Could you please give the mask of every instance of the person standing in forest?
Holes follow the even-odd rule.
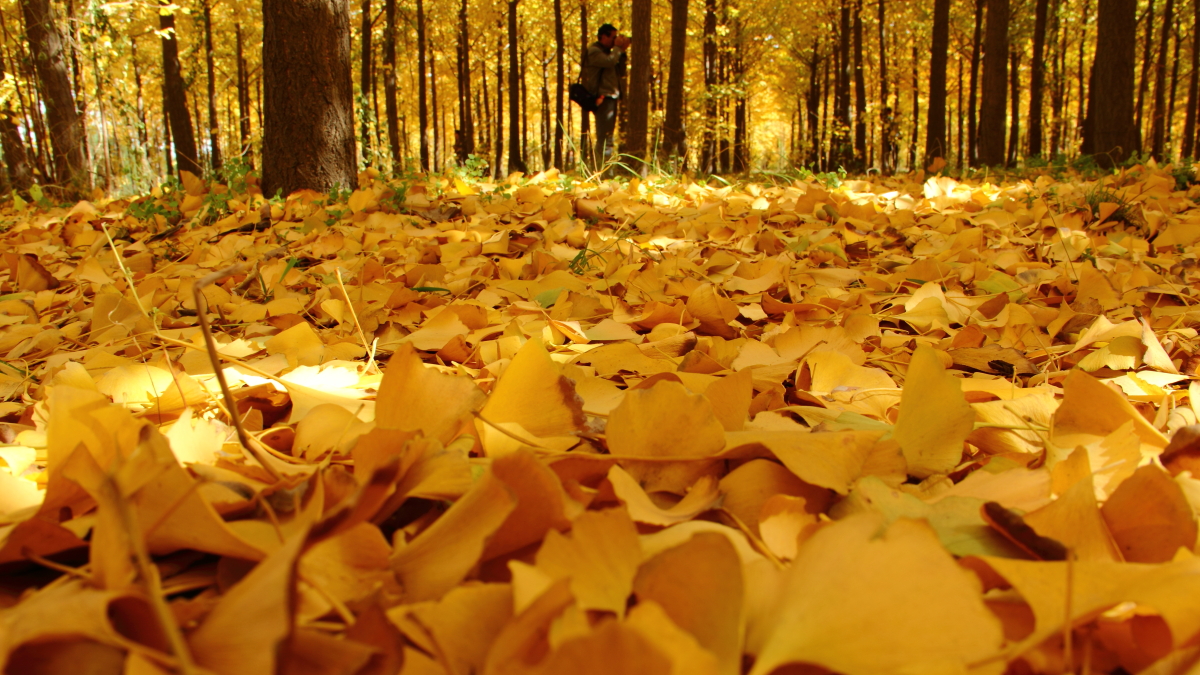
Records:
[[[614,25],[606,23],[599,28],[597,41],[589,47],[582,74],[582,81],[589,90],[597,93],[595,117],[596,122],[594,159],[598,168],[606,164],[610,154],[617,115],[616,111],[619,95],[618,70],[625,67],[625,49],[630,45],[630,38],[620,35]]]

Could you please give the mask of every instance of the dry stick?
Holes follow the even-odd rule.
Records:
[[[179,670],[185,675],[191,675],[199,672],[192,658],[188,645],[175,621],[174,616],[164,597],[158,570],[150,558],[145,541],[136,521],[136,516],[112,475],[106,477],[106,487],[113,491],[114,500],[125,530],[129,537],[138,571],[146,587],[149,602],[158,620],[170,646],[172,654],[179,662]]]
[[[355,324],[359,336],[368,355],[368,362],[366,370],[369,373],[373,371],[378,372],[378,367],[375,362],[374,343],[368,343],[348,293],[342,279],[340,268],[335,268],[335,275]]]
[[[239,441],[245,451],[262,466],[275,481],[279,481],[283,478],[274,467],[265,460],[245,430],[237,413],[236,402],[229,388],[221,366],[220,359],[207,317],[207,304],[202,292],[203,288],[229,276],[243,272],[246,267],[246,263],[238,263],[212,273],[196,282],[193,287],[193,295],[197,310],[197,316],[205,341],[206,347],[225,401],[225,406],[237,433]]]

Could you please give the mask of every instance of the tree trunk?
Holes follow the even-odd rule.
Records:
[[[33,183],[33,176],[24,144],[16,124],[12,120],[15,116],[12,110],[10,101],[5,101],[0,108],[0,147],[3,151],[9,189],[14,189],[22,193],[26,192]],[[0,60],[0,81],[4,78],[3,64]]]
[[[867,167],[867,107],[865,77],[863,65],[863,39],[862,0],[857,0],[854,11],[853,34],[853,60],[855,95],[855,168],[860,171]]]
[[[561,0],[554,0],[555,25],[556,63],[556,85],[553,164],[556,168],[565,169],[563,154],[566,110],[564,106],[566,86],[565,75],[565,54],[566,46]]]
[[[209,138],[211,149],[211,167],[214,172],[221,170],[223,162],[219,142],[219,121],[217,116],[215,72],[212,35],[211,8],[211,0],[204,0],[203,7],[203,12],[205,35],[205,52],[207,79]]]
[[[369,95],[373,81],[372,73],[373,65],[373,42],[372,5],[371,0],[362,0],[361,6],[360,41],[360,96],[358,104],[360,111],[360,125],[359,140],[362,145],[362,153],[364,164],[371,167],[374,162],[373,150],[370,137],[368,107]]]
[[[681,159],[685,156],[683,117],[684,89],[688,10],[689,0],[671,0],[671,41],[665,115],[663,129],[663,138],[662,157],[669,159],[676,156]]]
[[[1165,152],[1167,156],[1171,156],[1171,146],[1175,143],[1174,130],[1174,117],[1178,90],[1181,43],[1178,23],[1180,19],[1176,18],[1175,25],[1172,30],[1173,38],[1173,56],[1171,62],[1171,74],[1169,78],[1169,91],[1165,125],[1166,132],[1165,141]],[[1181,151],[1179,157],[1184,157]]]
[[[20,0],[26,24],[26,32],[41,87],[50,136],[53,144],[54,179],[67,194],[78,193],[87,182],[86,169],[83,152],[83,130],[82,121],[76,109],[71,87],[70,76],[64,56],[62,35],[53,15],[49,0]]]
[[[432,135],[431,154],[431,168],[441,170],[443,156],[441,127],[443,123],[444,117],[441,113],[438,100],[438,81],[436,67],[436,51],[430,49],[429,60],[429,84],[431,96],[431,107],[432,111],[431,128]]]
[[[703,136],[701,151],[701,171],[705,173],[714,173],[716,169],[716,142],[715,138],[717,122],[716,90],[717,84],[717,50],[716,37],[717,25],[715,0],[706,0],[703,28],[703,66],[705,90],[706,91]]]
[[[497,29],[498,41],[496,55],[495,131],[494,142],[494,149],[495,157],[493,165],[493,177],[497,179],[501,177],[503,153],[505,141],[503,121],[504,117],[504,73],[503,69],[505,38],[500,21],[497,19]]]
[[[423,0],[416,0],[418,52],[418,66],[417,77],[418,91],[419,155],[420,167],[422,171],[430,171],[429,124],[429,117],[427,95],[427,77],[428,73],[426,43],[426,30]]]
[[[1028,152],[1030,157],[1040,157],[1042,153],[1042,138],[1043,106],[1045,70],[1044,65],[1047,17],[1049,0],[1037,0],[1035,10],[1035,21],[1033,47],[1033,60],[1031,64],[1029,119],[1029,137]]]
[[[956,137],[957,143],[956,155],[957,165],[959,169],[963,168],[965,163],[964,150],[964,122],[963,89],[964,82],[963,77],[963,60],[961,56],[957,59],[957,103],[956,107],[957,125],[957,133]]]
[[[886,19],[885,0],[878,0],[877,15],[879,48],[880,94],[879,105],[881,110],[880,119],[880,169],[883,174],[890,174],[894,169],[894,165],[890,164],[890,137],[890,121],[892,112],[888,103],[889,92],[888,84],[887,56],[885,27]]]
[[[263,149],[263,191],[267,196],[279,192],[285,195],[300,189],[327,191],[336,186],[349,190],[357,185],[351,54],[351,32],[348,0],[263,0],[263,67],[265,122]]]
[[[402,156],[400,146],[400,137],[396,74],[396,0],[385,0],[385,25],[383,43],[384,87],[385,113],[389,147],[392,159],[393,172],[402,164]],[[422,87],[425,79],[418,76],[418,82]]]
[[[1019,104],[1020,100],[1020,82],[1019,73],[1020,53],[1015,49],[1010,52],[1011,64],[1009,73],[1011,89],[1010,100],[1011,104],[1009,138],[1006,165],[1015,166],[1018,159],[1020,128]]]
[[[973,166],[978,166],[978,129],[977,125],[978,101],[977,96],[979,88],[978,76],[981,63],[982,32],[984,11],[986,0],[976,0],[975,5],[974,26],[972,43],[968,106],[968,138],[967,145],[968,165]]]
[[[245,59],[243,53],[243,44],[240,23],[235,25],[237,72],[237,90],[238,100],[239,130],[241,145],[241,155],[246,162],[253,165],[250,142],[251,128],[250,94],[248,76]]]
[[[1174,0],[1166,0],[1162,21],[1161,37],[1155,67],[1155,79],[1154,106],[1151,129],[1151,154],[1157,160],[1161,161],[1164,157],[1164,143],[1166,122],[1167,54],[1171,29],[1174,20],[1173,16]]]
[[[1195,157],[1196,153],[1195,142],[1195,134],[1198,111],[1198,96],[1200,88],[1200,2],[1193,2],[1193,14],[1192,39],[1190,61],[1191,66],[1189,78],[1188,98],[1185,110],[1185,122],[1183,144],[1180,153],[1181,157]]]
[[[949,37],[950,0],[935,0],[934,7],[928,101],[928,113],[924,159],[925,164],[929,165],[935,158],[947,156],[946,124],[946,93]]]
[[[1133,151],[1135,138],[1133,104],[1135,49],[1135,36],[1127,27],[1133,25],[1136,15],[1136,0],[1099,0],[1097,43],[1105,48],[1097,50],[1093,70],[1093,84],[1091,88],[1091,113],[1093,128],[1093,144],[1097,162],[1104,167],[1112,167],[1120,164]]]
[[[834,128],[833,141],[834,163],[840,166],[850,167],[852,163],[852,151],[850,130],[851,44],[851,8],[848,0],[841,0],[839,16],[837,74],[835,85]]]
[[[508,30],[507,37],[509,64],[508,82],[509,96],[509,129],[507,170],[510,174],[514,172],[528,173],[522,154],[521,135],[520,66],[519,62],[517,12],[519,0],[508,0],[507,26]]]
[[[813,167],[819,163],[820,146],[819,128],[820,124],[820,106],[822,95],[819,73],[821,62],[819,51],[819,38],[813,37],[812,56],[808,62],[809,78],[809,87],[805,102],[805,117],[808,140],[808,149],[806,163]]]
[[[164,78],[167,100],[167,110],[175,152],[176,166],[178,171],[188,171],[197,176],[204,175],[198,160],[197,150],[178,55],[178,41],[174,28],[176,19],[173,14],[160,14],[160,28],[162,32],[162,54]]]
[[[919,66],[919,52],[917,47],[913,45],[912,53],[912,126],[908,152],[908,165],[909,171],[916,170],[917,147],[919,136],[919,85],[920,81]]]
[[[580,111],[580,143],[578,151],[580,155],[580,162],[586,165],[590,163],[589,158],[591,157],[590,122],[589,112]],[[586,59],[590,37],[588,22],[588,0],[580,0],[581,55],[580,63],[581,71]]]
[[[986,25],[985,33],[979,132],[979,162],[986,166],[996,166],[1005,163],[1005,125],[1007,113],[1007,79],[1009,0],[987,0]]]
[[[1138,80],[1136,105],[1135,110],[1135,126],[1137,137],[1137,144],[1140,149],[1143,132],[1144,109],[1145,95],[1148,88],[1150,76],[1150,69],[1153,62],[1154,27],[1155,5],[1154,0],[1149,0],[1146,14],[1145,31],[1140,78]]]
[[[647,156],[647,139],[649,128],[649,114],[650,80],[652,60],[651,53],[651,0],[633,0],[632,7],[629,94],[627,103],[629,124],[624,140],[624,153],[644,162],[641,166],[631,167],[644,175]]]

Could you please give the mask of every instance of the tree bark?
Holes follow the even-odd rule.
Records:
[[[1166,112],[1167,66],[1166,61],[1171,29],[1174,19],[1173,14],[1174,0],[1166,0],[1166,4],[1163,12],[1161,36],[1155,67],[1155,78],[1154,107],[1151,128],[1151,153],[1154,158],[1161,161],[1164,157],[1164,143],[1167,119]]]
[[[1093,70],[1093,83],[1090,93],[1094,151],[1098,165],[1111,168],[1123,162],[1133,150],[1135,139],[1133,104],[1135,45],[1134,35],[1127,28],[1134,23],[1136,15],[1136,0],[1099,0],[1097,43],[1105,47],[1097,50]]]
[[[848,0],[842,0],[839,12],[838,49],[837,69],[835,87],[834,128],[832,143],[835,164],[849,167],[852,163],[852,151],[850,131],[851,41],[851,8]]]
[[[420,167],[422,171],[430,171],[429,124],[427,93],[427,76],[428,72],[426,46],[426,27],[423,0],[416,0],[418,53],[418,68],[417,75],[418,93],[419,155]]]
[[[509,100],[508,109],[509,123],[508,156],[507,170],[510,174],[514,172],[528,173],[522,152],[521,136],[522,132],[520,113],[521,109],[520,72],[518,41],[518,25],[517,16],[519,0],[508,0],[507,24],[508,28],[507,36],[509,68],[508,77]]]
[[[215,72],[211,14],[211,0],[204,0],[203,7],[203,13],[205,36],[205,53],[207,77],[208,115],[209,128],[208,132],[211,150],[211,167],[214,172],[220,170],[223,164],[219,141],[219,121],[217,116]]]
[[[647,156],[647,139],[649,127],[649,114],[650,80],[652,60],[651,55],[651,0],[633,0],[632,5],[629,94],[627,103],[629,123],[624,141],[624,152],[642,162],[642,166],[631,167],[644,175]]]
[[[671,0],[671,41],[663,136],[662,156],[668,159],[675,157],[682,159],[685,155],[683,117],[684,89],[688,10],[689,0]]]
[[[505,141],[504,130],[504,69],[503,71],[505,38],[499,19],[497,19],[497,29],[498,40],[496,54],[495,132],[494,141],[494,148],[495,158],[493,164],[493,178],[501,178],[503,153]]]
[[[1138,80],[1135,113],[1135,128],[1137,136],[1136,141],[1139,150],[1143,136],[1143,128],[1145,95],[1149,85],[1150,71],[1153,61],[1154,27],[1155,5],[1154,0],[1149,0],[1146,13],[1145,32],[1140,76]]]
[[[1011,104],[1009,138],[1007,154],[1007,165],[1014,167],[1018,159],[1020,130],[1020,113],[1019,109],[1020,97],[1020,82],[1019,73],[1020,53],[1014,48],[1010,53],[1011,65],[1009,72],[1011,89],[1010,96]]]
[[[360,97],[357,104],[360,110],[360,124],[359,139],[362,144],[362,154],[365,166],[370,166],[374,164],[374,159],[370,136],[368,106],[369,96],[373,81],[372,73],[373,65],[373,40],[372,5],[371,0],[362,0],[360,12]]]
[[[560,169],[565,169],[563,154],[566,110],[564,106],[566,86],[565,75],[565,54],[566,46],[564,25],[562,11],[562,0],[554,0],[555,25],[556,63],[556,85],[553,164]]]
[[[978,166],[978,129],[977,125],[978,101],[977,97],[979,88],[978,76],[981,63],[982,31],[985,4],[987,0],[975,0],[974,25],[972,43],[968,104],[968,137],[967,144],[968,166]]]
[[[1193,14],[1192,39],[1190,61],[1191,66],[1189,80],[1188,98],[1185,110],[1185,121],[1183,143],[1180,152],[1182,157],[1195,157],[1195,134],[1198,111],[1198,96],[1200,88],[1200,2],[1193,2]]]
[[[70,77],[64,55],[62,34],[55,20],[49,0],[20,0],[26,24],[26,32],[42,93],[53,151],[54,179],[67,194],[77,194],[87,182],[86,169],[83,151],[83,127],[72,93]]]
[[[7,175],[9,189],[14,189],[22,193],[26,192],[33,183],[33,176],[25,146],[16,124],[12,120],[15,115],[11,108],[11,102],[7,101],[0,108],[0,147],[2,147]],[[0,79],[4,78],[3,62],[0,60]]]
[[[909,171],[916,170],[917,147],[919,136],[919,85],[920,81],[919,64],[919,49],[914,45],[912,51],[912,126],[908,152],[908,165]]]
[[[716,37],[717,25],[715,0],[706,0],[703,28],[703,69],[706,94],[705,99],[704,127],[701,151],[701,171],[705,173],[714,173],[716,169],[716,138],[717,112],[716,97],[717,75],[717,50]]]
[[[263,191],[270,196],[278,191],[285,195],[300,189],[327,191],[336,186],[349,190],[357,185],[351,54],[351,32],[348,0],[263,0],[263,69],[265,122],[263,152]]]
[[[946,125],[946,92],[949,37],[950,0],[935,0],[934,10],[929,81],[928,108],[924,161],[927,166],[937,157],[945,158],[947,154]]]
[[[241,27],[240,23],[235,25],[237,72],[237,90],[238,100],[239,130],[241,145],[241,157],[253,166],[250,142],[251,125],[250,97],[248,75],[244,57]]]
[[[853,60],[855,95],[855,168],[861,171],[867,166],[867,107],[865,77],[865,73],[863,65],[863,37],[862,0],[857,0],[855,6],[853,28]]]
[[[167,112],[175,151],[176,167],[178,171],[188,171],[197,176],[203,175],[198,159],[190,112],[187,105],[186,95],[178,55],[178,40],[174,29],[175,25],[174,14],[160,15],[160,28],[162,32],[162,59],[167,102]],[[167,2],[163,0],[164,7]]]
[[[588,112],[580,111],[580,144],[578,150],[580,156],[579,160],[583,163],[590,164],[592,149],[590,137],[590,118]],[[581,71],[586,59],[590,37],[588,22],[588,0],[580,0],[581,57],[580,63]]]
[[[384,91],[386,123],[390,153],[391,153],[393,170],[402,165],[402,156],[400,146],[400,138],[396,75],[396,0],[385,0],[385,23],[383,43]],[[423,78],[418,77],[418,82],[423,85]]]
[[[1007,80],[1009,0],[987,0],[979,131],[979,162],[986,166],[996,166],[1005,163],[1005,125],[1007,113]]]
[[[1033,60],[1031,64],[1029,119],[1029,137],[1028,152],[1030,157],[1040,157],[1042,153],[1042,131],[1045,70],[1044,64],[1046,36],[1046,29],[1049,0],[1037,0],[1035,8],[1035,19],[1033,49]]]

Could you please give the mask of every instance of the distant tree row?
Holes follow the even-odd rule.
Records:
[[[1019,165],[1089,155],[1109,165],[1141,152],[1161,159],[1196,156],[1200,0],[837,0],[834,4],[791,0],[393,0],[293,0],[0,0],[0,137],[7,187],[23,189],[34,183],[84,191],[97,187],[116,192],[140,191],[177,172],[241,171],[311,154],[314,140],[328,165],[304,180],[336,182],[369,165],[390,173],[464,166],[496,176],[556,167],[574,170],[587,159],[589,120],[564,96],[600,23],[614,23],[633,38],[618,125],[619,146],[635,170],[651,167],[705,174],[807,166],[890,172],[928,166],[939,156],[952,166]]]

